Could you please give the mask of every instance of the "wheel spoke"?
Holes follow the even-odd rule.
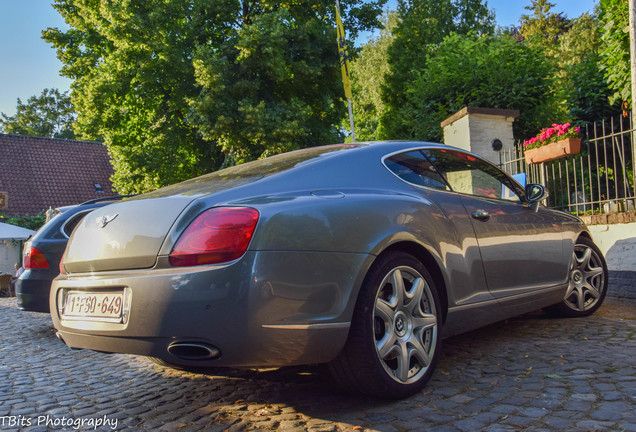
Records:
[[[586,248],[580,258],[577,258],[578,266],[583,271],[588,267],[590,259],[592,255],[592,251],[591,248]]]
[[[404,299],[405,289],[404,282],[401,271],[397,269],[390,275],[390,280],[393,287],[393,294],[391,298],[391,305],[394,309],[397,307],[401,307],[404,303]]]
[[[375,308],[375,312],[376,316],[383,320],[387,326],[392,326],[395,314],[395,310],[390,303],[382,299],[377,299]]]
[[[413,281],[412,287],[410,292],[405,292],[405,296],[409,301],[408,305],[405,306],[411,315],[419,313],[420,309],[420,305],[424,292],[425,282],[422,278],[418,278]]]
[[[413,327],[414,331],[424,331],[437,325],[437,319],[435,315],[429,314],[425,314],[421,317],[413,317]]]
[[[576,295],[577,306],[579,310],[583,311],[585,308],[585,296],[583,291],[582,288],[578,287],[575,291]]]
[[[586,279],[590,280],[591,279],[595,277],[604,273],[602,268],[600,267],[593,267],[595,268],[591,268],[585,272]]]
[[[397,346],[398,349],[396,351],[398,355],[397,358],[397,363],[396,376],[403,382],[407,382],[410,366],[410,362],[409,353],[405,343],[401,342]]]
[[[427,367],[430,363],[430,358],[426,349],[422,344],[418,337],[414,337],[408,341],[412,344],[412,349],[410,353],[409,357],[413,356],[418,360],[422,367]]]
[[[386,333],[383,338],[377,341],[376,344],[379,355],[383,360],[385,358],[399,347],[396,345],[397,339],[395,333],[391,331]]]
[[[591,284],[587,283],[583,285],[583,291],[584,293],[588,293],[596,299],[600,298],[600,293],[596,287]]]

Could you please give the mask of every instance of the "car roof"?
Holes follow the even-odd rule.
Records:
[[[341,159],[353,159],[360,162],[365,159],[379,162],[384,155],[413,148],[421,148],[450,147],[440,144],[416,141],[378,141],[376,142],[366,142],[337,144],[307,148],[284,153],[219,170],[150,192],[141,195],[132,199],[141,199],[156,198],[177,195],[187,195],[198,196],[211,194],[232,189],[270,177],[286,177],[290,175],[294,175],[296,170],[302,170],[309,167],[316,168],[320,165],[332,164]]]

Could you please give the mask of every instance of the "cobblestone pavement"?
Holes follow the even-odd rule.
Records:
[[[49,315],[18,311],[14,299],[1,298],[0,303],[2,322],[0,353],[0,431],[114,430],[219,431],[261,430],[298,431],[554,431],[636,431],[636,301],[609,298],[596,315],[585,319],[551,319],[539,312],[503,322],[444,341],[444,354],[432,379],[422,393],[403,401],[391,402],[363,399],[337,392],[328,374],[320,367],[288,368],[264,371],[230,371],[202,374],[177,371],[155,365],[145,358],[71,350],[55,338]]]

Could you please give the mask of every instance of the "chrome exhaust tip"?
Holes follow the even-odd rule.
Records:
[[[167,351],[172,355],[180,359],[193,361],[210,360],[220,356],[220,350],[212,346],[198,342],[173,342],[168,346]]]

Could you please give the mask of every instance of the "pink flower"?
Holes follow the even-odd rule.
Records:
[[[538,135],[529,139],[524,142],[524,147],[535,148],[566,138],[577,137],[580,132],[579,127],[572,127],[571,123],[560,124],[554,123],[549,127],[542,129]]]

